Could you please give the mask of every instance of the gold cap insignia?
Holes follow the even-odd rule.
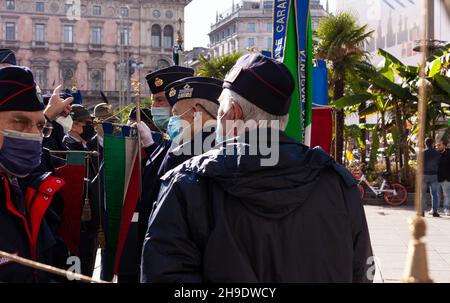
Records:
[[[163,85],[164,83],[165,82],[161,79],[157,77],[156,79],[155,77],[155,81],[154,83],[156,87],[159,87]]]
[[[169,92],[169,97],[171,98],[175,96],[176,94],[176,90],[173,88],[171,88]]]

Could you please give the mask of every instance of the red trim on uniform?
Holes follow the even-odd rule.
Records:
[[[48,176],[40,185],[38,191],[28,187],[25,199],[29,215],[31,231],[31,240],[30,244],[31,248],[31,253],[34,259],[36,259],[37,247],[37,242],[41,224],[44,216],[47,210],[51,203],[54,194],[64,185],[64,181],[58,178],[52,176]]]
[[[40,185],[38,190],[31,188],[27,188],[25,196],[25,204],[29,215],[30,223],[27,220],[15,207],[11,199],[11,193],[8,181],[6,176],[4,176],[4,183],[6,199],[6,208],[12,213],[21,219],[24,225],[28,237],[30,248],[30,253],[33,259],[36,260],[37,254],[37,242],[41,224],[44,216],[52,200],[53,196],[65,183],[63,180],[52,176],[47,177]]]
[[[6,176],[4,175],[3,175],[6,200],[6,208],[12,213],[21,219],[23,223],[30,243],[31,243],[31,233],[29,229],[28,223],[25,217],[15,208],[14,204],[11,199],[11,193],[8,180]]]
[[[8,101],[13,98],[23,93],[32,89],[33,89],[33,86],[29,86],[31,87],[26,87],[23,89],[11,95],[7,98],[0,102],[0,106],[1,106]]]

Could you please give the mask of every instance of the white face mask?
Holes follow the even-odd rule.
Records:
[[[73,125],[73,121],[70,115],[69,115],[66,117],[61,116],[56,119],[56,122],[62,126],[64,130],[65,135],[66,134],[71,130]]]

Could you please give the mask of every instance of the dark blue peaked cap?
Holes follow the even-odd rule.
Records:
[[[45,108],[37,94],[36,86],[33,75],[30,69],[19,66],[10,66],[8,67],[0,68],[0,111],[26,111],[30,112],[43,110]]]
[[[179,101],[185,99],[196,98],[205,99],[219,105],[218,99],[222,91],[223,81],[214,78],[202,77],[189,77],[174,82],[165,87],[165,94],[168,101],[172,107]]]
[[[0,49],[0,64],[3,63],[11,64],[12,65],[16,65],[16,59],[15,54],[12,50],[8,49]]]
[[[291,100],[295,85],[294,78],[286,66],[282,63],[270,58],[257,53],[253,53],[242,56],[226,76],[223,87],[232,90],[252,103],[263,110],[273,115],[286,115],[289,111]]]
[[[146,79],[149,87],[152,94],[157,94],[155,93],[163,92],[165,87],[169,84],[175,81],[179,80],[183,78],[193,76],[195,71],[193,69],[180,66],[171,66],[166,68],[155,71],[146,75]]]

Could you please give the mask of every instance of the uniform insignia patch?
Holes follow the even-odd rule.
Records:
[[[178,99],[187,98],[191,98],[193,93],[194,89],[189,86],[189,84],[186,84],[183,88],[183,89],[179,91],[178,98]]]

